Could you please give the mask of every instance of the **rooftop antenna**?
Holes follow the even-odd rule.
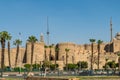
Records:
[[[110,35],[111,39],[110,42],[112,42],[112,30],[113,32],[112,27],[112,18],[111,16],[110,23],[110,31],[111,37]]]
[[[47,33],[46,31],[47,37],[47,44],[49,47],[49,33],[50,35],[49,30],[49,26],[48,19],[48,15],[47,17]]]

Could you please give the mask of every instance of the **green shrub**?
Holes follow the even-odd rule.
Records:
[[[30,64],[26,64],[24,65],[25,69],[30,70],[31,65]]]

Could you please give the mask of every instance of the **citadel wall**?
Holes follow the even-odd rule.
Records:
[[[68,63],[77,63],[79,61],[87,61],[88,63],[88,69],[90,68],[91,52],[91,44],[88,44],[80,45],[73,43],[67,42],[65,43],[59,43],[57,44],[59,49],[57,56],[58,57],[57,62],[60,66],[59,67],[61,68],[65,66],[66,62],[65,59],[66,61],[66,54],[65,50],[66,48],[70,49],[68,53]],[[51,47],[51,48],[49,47],[45,48],[45,46],[44,42],[36,42],[34,45],[34,49],[33,62],[34,65],[35,61],[36,61],[39,65],[40,61],[44,61],[45,59],[45,52],[46,54],[47,60],[52,62],[54,65],[55,61],[55,55],[56,51],[55,53],[56,46]],[[113,40],[112,45],[113,43],[112,48],[113,48],[113,52],[109,52],[108,48],[111,47],[107,45],[110,43],[102,43],[100,46],[100,68],[103,68],[103,64],[104,66],[106,62],[105,60],[106,58],[110,59],[107,61],[110,61],[115,60],[113,61],[118,62],[118,57],[116,53],[116,52],[120,51],[120,40]],[[25,62],[22,65],[22,66],[27,63],[28,64],[32,63],[31,62],[30,59],[31,61],[31,43],[27,43],[26,48],[20,48],[18,57],[18,61],[17,66],[21,66],[21,62]],[[93,49],[94,49],[93,54],[94,52],[93,57],[93,68],[95,69],[97,68],[98,54],[97,45],[99,44],[95,43],[94,42]],[[13,48],[10,50],[11,62],[12,67],[15,67],[16,48]],[[4,53],[5,57],[4,60],[5,62],[5,66],[9,66],[8,56],[8,52],[6,48],[5,51],[5,55]],[[0,51],[0,56],[1,54],[1,49]],[[1,63],[1,59],[0,60],[0,65]],[[1,58],[1,55],[0,57]]]
[[[17,66],[21,66],[22,64],[23,59],[25,50],[25,48],[21,48],[20,46],[19,50],[20,48],[19,53],[17,62]],[[16,52],[16,48],[12,48],[10,51],[10,55],[11,59],[10,62],[11,60],[11,67],[15,67],[15,62]],[[4,60],[5,66],[9,66],[8,52],[7,48],[6,50],[5,48]],[[1,49],[0,51],[0,66],[1,64]]]
[[[55,60],[55,46],[50,46],[52,47],[48,46],[45,48],[46,58],[46,60],[51,61],[51,60]]]
[[[39,62],[44,60],[44,55],[45,57],[44,52],[44,43],[40,42],[36,42],[35,44],[34,42],[34,46],[33,59],[33,64],[34,64],[36,60],[36,63],[41,63]],[[30,64],[31,62],[31,43],[27,43],[26,54],[27,54],[26,57],[26,63]]]

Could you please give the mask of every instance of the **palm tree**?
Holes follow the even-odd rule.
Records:
[[[7,44],[8,46],[8,57],[9,63],[9,67],[11,67],[11,63],[10,50],[10,41],[12,37],[12,36],[9,35],[7,38],[8,42]]]
[[[31,37],[30,35],[27,41],[31,43],[31,67],[30,71],[32,71],[33,58],[34,50],[34,44],[37,40],[38,41],[36,37],[32,35]]]
[[[49,48],[50,48],[49,59],[49,60],[51,64],[51,54],[52,50],[51,52],[52,45],[50,45]],[[49,67],[50,69],[50,65],[49,63]]]
[[[98,40],[97,42],[98,44],[97,49],[98,47],[98,69],[99,69],[100,57],[100,45],[104,42],[102,40]]]
[[[68,53],[70,49],[66,48],[65,47],[66,57],[66,71],[68,71]]]
[[[15,44],[17,48],[16,50],[16,54],[15,63],[15,68],[17,66],[17,62],[19,53],[19,45],[23,44],[21,43],[23,42],[19,39],[17,39],[13,42],[14,46]]]
[[[4,64],[4,59],[5,47],[5,43],[9,35],[10,37],[10,34],[6,31],[2,31],[1,33],[0,31],[0,36],[1,48],[2,48],[1,53],[1,67],[2,71],[5,65]]]
[[[54,46],[51,45],[49,46],[50,50],[49,57],[49,61],[51,61],[51,51],[52,53],[51,48]]]
[[[92,51],[91,58],[91,70],[93,70],[93,43],[97,40],[93,39],[89,39],[91,43],[91,53]]]
[[[59,48],[56,47],[55,50],[55,71],[56,69],[56,65],[57,55],[59,51]]]
[[[3,71],[5,64],[4,63],[4,59],[5,47],[5,43],[7,39],[7,38],[10,34],[6,31],[2,31],[1,33],[0,31],[0,36],[1,48],[2,48],[1,53],[1,77],[3,77]]]

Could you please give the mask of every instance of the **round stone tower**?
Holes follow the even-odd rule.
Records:
[[[68,63],[74,63],[75,61],[75,50],[76,44],[68,42],[65,43],[59,43],[58,46],[59,49],[58,60],[63,61],[64,64],[66,64],[66,53],[65,49],[69,49],[68,54],[68,59],[67,57]]]

